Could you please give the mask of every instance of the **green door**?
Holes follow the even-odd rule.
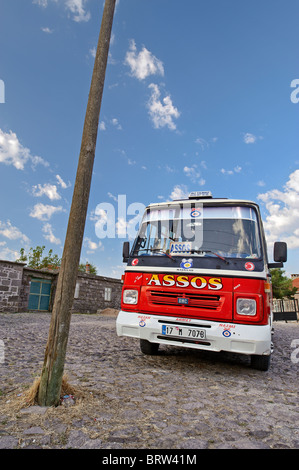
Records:
[[[31,282],[29,298],[28,309],[31,310],[35,310],[48,311],[49,307],[51,288],[51,281],[43,279],[32,278]]]

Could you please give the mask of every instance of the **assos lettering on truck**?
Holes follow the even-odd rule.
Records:
[[[214,277],[212,278],[207,278],[200,276],[195,276],[173,275],[168,274],[164,275],[153,274],[147,284],[150,286],[155,285],[153,286],[179,287],[183,288],[192,287],[195,289],[202,289],[207,288],[211,290],[220,290],[223,288],[222,279]]]

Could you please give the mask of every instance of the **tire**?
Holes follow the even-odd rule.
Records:
[[[255,369],[263,371],[267,371],[269,369],[271,360],[271,355],[252,355],[251,358],[251,367]]]
[[[147,340],[141,339],[140,340],[140,348],[143,354],[150,355],[154,355],[158,353],[159,345],[159,343],[152,343]]]

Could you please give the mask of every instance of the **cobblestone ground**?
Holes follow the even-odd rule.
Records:
[[[33,448],[56,449],[60,448],[131,449],[274,449],[299,448],[298,392],[299,352],[299,322],[276,322],[274,338],[275,349],[270,370],[263,372],[251,369],[247,357],[190,350],[177,347],[162,346],[158,356],[145,356],[140,352],[138,340],[116,336],[115,316],[73,314],[65,368],[71,384],[85,391],[85,398],[68,407],[44,408],[36,406],[18,409],[11,407],[40,374],[49,327],[50,314],[25,313],[20,314],[0,314],[0,339],[5,355],[0,358],[0,448]]]

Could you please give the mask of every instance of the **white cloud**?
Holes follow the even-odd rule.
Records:
[[[156,74],[164,76],[164,69],[162,61],[158,59],[148,50],[144,46],[138,54],[136,45],[134,40],[131,40],[129,50],[126,55],[125,60],[125,64],[129,66],[131,70],[132,75],[139,80],[143,80],[147,77],[151,75],[156,75]]]
[[[42,229],[42,230],[45,235],[44,234],[44,238],[48,240],[51,243],[59,245],[61,244],[61,240],[54,235],[52,227],[50,223],[45,223]]]
[[[196,143],[200,145],[202,150],[204,150],[208,148],[209,146],[208,142],[204,139],[202,138],[198,138],[195,140],[195,144]]]
[[[11,240],[15,240],[20,239],[22,242],[27,243],[30,241],[28,237],[21,232],[17,227],[13,226],[9,220],[8,219],[6,223],[1,221],[0,222],[0,234],[7,238]]]
[[[238,164],[233,170],[227,170],[223,168],[219,171],[223,174],[226,175],[233,175],[235,173],[240,173],[242,170],[242,166],[241,168]]]
[[[253,134],[249,133],[245,133],[244,135],[243,133],[243,140],[245,143],[246,144],[253,144],[257,142],[257,140],[261,140],[264,138],[261,136],[257,136]]]
[[[89,21],[90,17],[90,12],[86,12],[85,7],[86,2],[87,4],[87,0],[52,0],[33,0],[33,4],[36,4],[44,8],[46,8],[47,7],[49,2],[51,1],[55,3],[64,3],[67,10],[69,10],[73,15],[73,20],[77,22],[84,22]]]
[[[93,253],[98,249],[100,248],[103,249],[103,246],[101,241],[97,242],[93,242],[90,238],[86,237],[85,236],[83,244],[84,242],[84,244],[88,249],[87,253]]]
[[[173,200],[181,199],[185,199],[188,198],[189,194],[188,188],[184,185],[176,185],[173,189],[169,197]]]
[[[41,29],[44,33],[49,34],[53,33],[54,30],[49,28],[50,27],[42,27]]]
[[[167,164],[166,163],[165,168],[168,174],[169,173],[174,173],[176,172],[175,168],[172,167]]]
[[[115,126],[118,130],[122,130],[122,127],[119,123],[117,118],[113,118],[111,121],[114,127]]]
[[[66,6],[74,15],[73,17],[74,21],[79,22],[85,22],[89,21],[90,17],[91,17],[90,12],[86,12],[85,9],[86,0],[67,0],[66,2]]]
[[[108,64],[111,65],[115,65],[117,64],[117,60],[115,60],[112,56],[111,52],[108,52]]]
[[[251,144],[255,143],[257,139],[256,136],[250,133],[246,133],[245,135],[244,133],[243,139],[246,144]]]
[[[96,57],[96,47],[95,46],[89,50],[90,55],[94,58]]]
[[[48,162],[38,156],[32,156],[29,149],[23,146],[19,141],[16,134],[11,131],[10,130],[8,134],[0,129],[0,163],[3,163],[7,165],[13,165],[17,170],[23,170],[27,162],[31,162],[33,169],[37,164],[41,164],[45,166],[49,166]]]
[[[196,144],[200,145],[200,146],[202,150],[203,151],[210,148],[210,143],[214,144],[218,141],[218,137],[214,137],[209,139],[209,141],[205,140],[204,138],[198,137],[195,141]]]
[[[233,174],[233,171],[231,170],[225,170],[223,167],[220,171],[222,174],[231,175]]]
[[[15,250],[9,248],[6,244],[6,242],[0,242],[0,259],[14,261],[19,258],[20,254]]]
[[[64,180],[60,177],[61,176],[57,174],[56,177],[58,184],[62,187],[60,188],[65,189],[71,186],[70,181],[68,184],[64,182]]]
[[[110,89],[117,88],[119,85],[119,83],[117,82],[109,85],[108,84],[108,89]]]
[[[113,45],[115,42],[115,35],[112,31],[111,34],[110,41],[110,45]],[[118,3],[117,1],[116,3]]]
[[[111,192],[109,192],[107,193],[109,197],[113,199],[113,200],[117,202],[118,201],[118,197],[114,196]]]
[[[40,197],[44,195],[48,197],[51,200],[57,200],[61,199],[61,197],[57,191],[57,187],[58,186],[45,183],[43,186],[41,184],[35,185],[32,188],[32,194],[37,197]]]
[[[265,203],[265,206],[268,213],[264,222],[264,227],[266,232],[268,244],[272,244],[274,241],[281,240],[287,242],[288,248],[292,249],[299,248],[299,169],[291,173],[287,182],[282,191],[274,189],[262,194],[258,194],[258,199]]]
[[[46,196],[51,200],[57,200],[61,199],[61,195],[58,193],[57,186],[53,184],[47,183],[46,183],[42,185],[40,184],[34,185],[32,188],[32,193],[35,197],[39,197]],[[56,178],[57,182],[62,189],[67,189],[70,185],[70,183],[65,183],[63,179],[57,173]]]
[[[113,119],[109,120],[108,124],[105,123],[105,121],[100,121],[99,124],[99,130],[101,131],[105,131],[107,130],[107,126],[111,125],[118,130],[122,130],[122,127],[117,118],[111,118]]]
[[[160,128],[166,126],[171,130],[175,130],[176,126],[172,119],[177,118],[180,116],[178,109],[173,106],[170,96],[163,97],[163,102],[160,101],[160,97],[161,93],[157,85],[152,83],[148,86],[151,90],[151,96],[148,102],[148,107],[151,118],[155,128]]]
[[[44,8],[48,6],[48,0],[33,0],[33,4],[37,4],[42,7],[44,7]]]
[[[189,177],[193,183],[199,183],[197,184],[204,185],[205,183],[205,181],[202,177],[201,179],[201,174],[199,170],[197,169],[197,165],[193,165],[192,167],[185,166],[183,170],[187,177]]]
[[[65,210],[60,206],[56,207],[51,205],[45,205],[41,203],[37,204],[36,204],[32,210],[29,215],[34,218],[36,218],[42,221],[46,221],[50,219],[54,213],[60,212],[64,212]]]

